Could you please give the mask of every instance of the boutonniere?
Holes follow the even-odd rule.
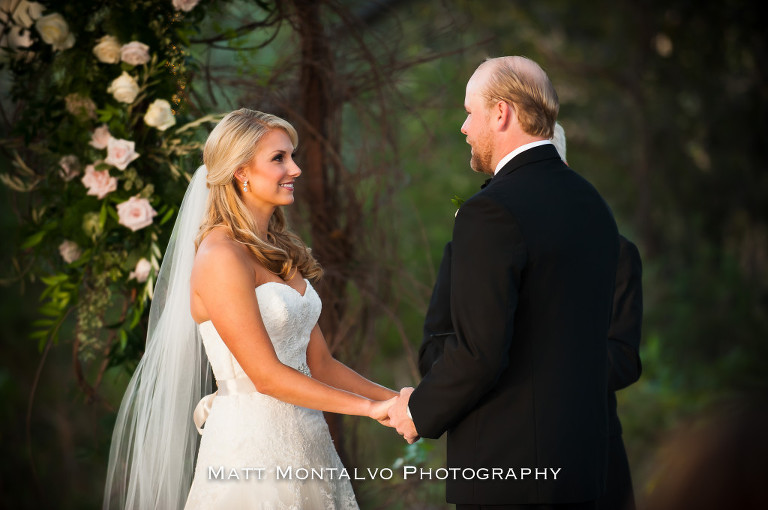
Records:
[[[462,206],[465,201],[465,200],[457,195],[454,195],[454,196],[451,200],[453,204],[457,207],[457,209],[455,213],[455,217],[457,216],[459,208]]]

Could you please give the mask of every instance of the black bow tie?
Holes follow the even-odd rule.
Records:
[[[484,189],[489,184],[492,179],[492,177],[484,181],[485,182],[481,185],[480,189]]]

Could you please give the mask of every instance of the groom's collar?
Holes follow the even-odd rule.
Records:
[[[481,186],[482,190],[499,177],[510,174],[515,170],[523,166],[541,161],[550,159],[561,160],[559,154],[553,144],[542,144],[518,154],[504,165],[494,177],[487,179]]]
[[[494,175],[498,174],[498,173],[507,163],[520,154],[530,149],[547,144],[552,145],[552,142],[549,140],[538,140],[540,141],[531,142],[520,146],[515,149],[500,160],[495,168]]]
[[[494,177],[493,180],[494,181],[503,176],[505,176],[526,165],[547,160],[553,160],[562,161],[555,147],[551,143],[541,145],[525,151],[514,158],[504,165]]]

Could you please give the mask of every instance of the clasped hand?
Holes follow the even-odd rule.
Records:
[[[411,387],[406,387],[401,390],[400,395],[389,400],[373,402],[369,416],[383,425],[395,428],[400,435],[410,444],[414,443],[419,437],[412,419],[408,417],[408,405],[411,393],[415,390]]]

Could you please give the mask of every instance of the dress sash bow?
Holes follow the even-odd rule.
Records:
[[[197,429],[199,434],[203,434],[203,426],[209,415],[216,396],[223,396],[253,393],[257,391],[252,381],[246,376],[242,376],[236,378],[220,380],[215,381],[218,387],[217,391],[202,398],[197,405],[193,413],[193,420]]]

